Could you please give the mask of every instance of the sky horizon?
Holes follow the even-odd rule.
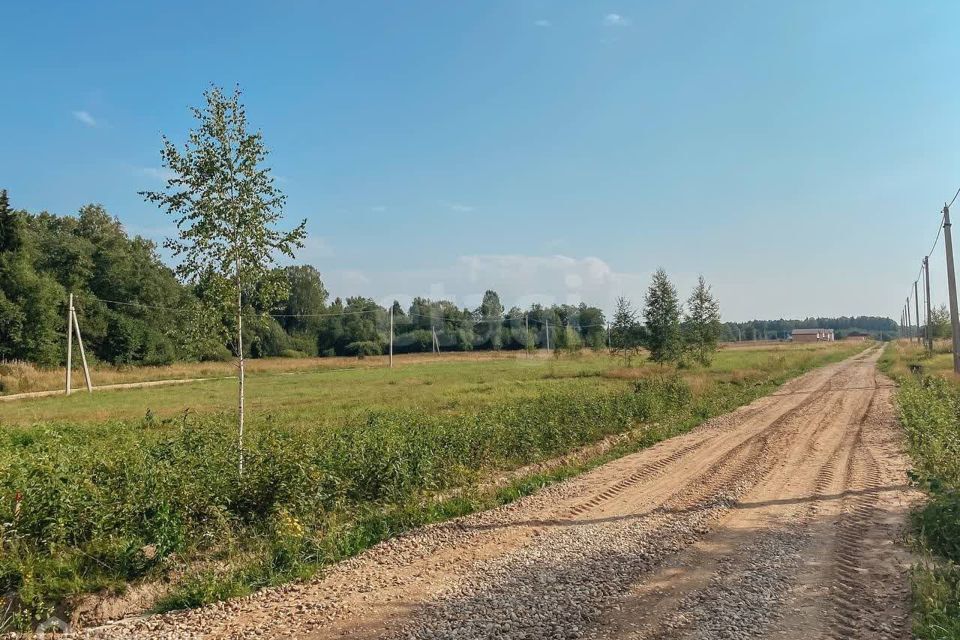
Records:
[[[941,209],[960,185],[958,158],[960,89],[949,81],[960,51],[953,30],[960,6],[944,2],[677,3],[503,0],[486,2],[230,3],[9,3],[0,12],[7,29],[0,48],[7,99],[0,104],[0,182],[16,208],[72,215],[84,204],[100,203],[132,232],[159,242],[174,232],[173,222],[136,192],[162,188],[161,133],[181,144],[194,123],[189,111],[211,84],[242,87],[250,124],[263,132],[275,177],[287,196],[286,225],[307,218],[308,243],[295,262],[317,266],[332,296],[365,295],[381,302],[421,295],[476,308],[486,288],[497,290],[505,306],[586,301],[609,311],[620,294],[640,307],[652,271],[663,266],[685,299],[702,273],[719,299],[725,321],[871,314],[898,319],[901,305],[936,232]],[[946,302],[942,240],[931,258],[933,302]]]

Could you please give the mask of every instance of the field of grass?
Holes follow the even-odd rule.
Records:
[[[155,603],[157,609],[192,606],[309,575],[324,566],[410,527],[502,503],[607,458],[658,442],[770,391],[779,383],[813,367],[852,355],[866,345],[832,344],[729,349],[719,352],[712,368],[677,370],[650,364],[629,367],[605,354],[543,355],[400,361],[395,368],[290,371],[262,370],[249,376],[250,405],[244,474],[239,474],[233,407],[237,381],[230,380],[0,403],[0,592],[13,595],[16,613],[0,624],[20,628],[59,605],[69,609],[79,596],[95,591],[120,592],[134,581],[166,581],[166,595]],[[615,451],[496,489],[484,488],[484,478],[575,450],[615,434],[631,434]],[[436,499],[457,487],[456,498]]]
[[[913,342],[901,340],[890,343],[881,361],[881,366],[889,373],[897,377],[902,377],[913,374],[933,375],[944,378],[960,386],[960,378],[953,373],[952,348],[950,340],[937,340],[934,344],[933,354],[928,354],[925,348]]]
[[[913,480],[930,495],[928,502],[913,515],[914,532],[920,559],[913,571],[912,589],[914,601],[914,636],[922,640],[939,640],[960,638],[960,380],[953,373],[949,344],[937,344],[934,354],[928,356],[921,347],[900,340],[888,346],[880,362],[881,368],[894,377],[901,386],[896,398],[899,418],[907,433],[910,454],[914,464]]]
[[[90,367],[93,386],[99,386],[165,380],[227,377],[236,375],[236,364],[232,361],[222,362],[189,362],[160,366],[120,366],[93,362]],[[354,357],[263,358],[246,360],[246,371],[251,374],[323,371],[347,369],[381,368],[388,365],[387,356],[374,356],[361,359]],[[23,362],[0,362],[0,395],[64,389],[64,368],[38,368]],[[440,361],[470,361],[517,358],[518,352],[483,352],[452,352],[440,354],[398,354],[394,360],[410,364]],[[81,364],[75,359],[73,369],[74,389],[80,389],[83,383]]]

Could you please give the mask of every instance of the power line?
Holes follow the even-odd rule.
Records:
[[[951,200],[949,204],[947,206],[948,208],[951,207],[956,200],[959,195],[960,197],[960,188],[958,188],[958,189],[954,196]]]
[[[924,290],[927,314],[926,322],[928,326],[927,331],[929,332],[930,311],[929,290],[929,261],[937,247],[941,236],[944,232],[948,222],[949,210],[960,196],[960,186],[948,204],[947,202],[941,211],[941,216],[935,238],[930,249],[921,262],[921,266],[916,277],[910,284],[905,306],[901,318],[900,335],[909,337],[915,319],[918,341],[921,322],[919,311],[919,284],[923,278],[927,278]],[[952,316],[951,320],[954,330],[954,369],[960,374],[960,353],[957,353],[958,349],[957,325],[954,283],[953,278],[953,259],[949,234],[946,235],[948,281],[948,292],[951,296]],[[915,318],[911,318],[910,309],[910,301],[914,300]]]

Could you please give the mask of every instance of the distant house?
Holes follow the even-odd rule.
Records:
[[[855,331],[853,331],[848,334],[842,338],[843,341],[860,342],[870,339],[870,335],[866,333]]]
[[[818,328],[816,329],[794,329],[791,334],[791,339],[795,342],[827,342],[834,341],[834,329],[826,329]]]

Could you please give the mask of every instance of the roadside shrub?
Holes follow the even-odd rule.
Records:
[[[692,392],[686,381],[678,374],[671,374],[637,379],[633,384],[634,393],[637,397],[637,401],[644,407],[643,413],[650,419],[654,416],[669,413],[687,405],[692,399]]]

